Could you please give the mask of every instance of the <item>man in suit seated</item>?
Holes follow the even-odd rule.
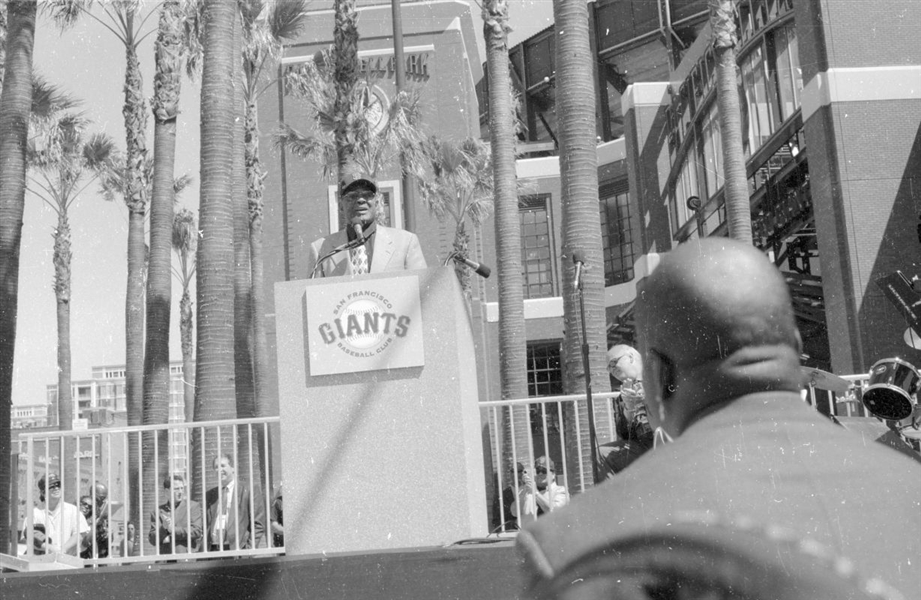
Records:
[[[213,465],[218,474],[220,485],[207,491],[206,498],[206,511],[209,549],[213,551],[259,548],[265,547],[265,509],[260,498],[251,494],[246,484],[236,478],[234,462],[230,455],[224,454],[214,460]]]
[[[723,238],[688,241],[666,255],[653,273],[638,286],[635,312],[639,347],[644,363],[644,390],[653,427],[660,426],[673,441],[649,451],[613,479],[574,499],[569,506],[528,524],[516,539],[524,558],[526,594],[535,594],[578,558],[620,536],[643,535],[675,522],[676,516],[688,512],[728,519],[746,518],[807,537],[830,552],[850,559],[858,574],[890,584],[908,598],[921,598],[921,504],[921,465],[883,445],[868,442],[831,422],[801,400],[803,382],[799,362],[801,343],[785,279],[764,254],[749,245]],[[783,560],[795,561],[798,557],[789,553]]]
[[[383,226],[377,222],[382,208],[381,197],[376,183],[369,177],[360,176],[355,177],[349,176],[340,186],[339,201],[348,226],[344,229],[312,243],[309,250],[308,271],[313,277],[328,277],[405,270],[423,269],[427,267],[417,236],[411,232]],[[365,242],[348,249],[342,248],[346,243],[358,241],[357,228],[361,230]]]
[[[200,503],[185,498],[186,486],[184,478],[179,473],[164,479],[163,486],[172,496],[150,514],[149,540],[151,544],[157,545],[159,554],[172,554],[175,547],[176,554],[199,551],[202,534],[202,515]]]

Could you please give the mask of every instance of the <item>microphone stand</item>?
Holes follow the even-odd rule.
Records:
[[[581,347],[585,384],[588,415],[588,424],[590,440],[593,482],[596,486],[602,481],[598,461],[598,447],[594,411],[591,375],[589,360],[589,347],[587,339],[583,284],[581,273],[576,286],[579,297],[581,324],[582,343]]]
[[[314,279],[318,269],[323,262],[336,254],[343,251],[352,249],[364,244],[369,238],[361,237],[341,245],[335,248],[317,260],[309,278]]]

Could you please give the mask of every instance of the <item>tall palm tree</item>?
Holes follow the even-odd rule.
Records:
[[[7,4],[7,30],[3,85],[0,97],[0,161],[0,456],[9,457],[11,453],[11,416],[13,367],[18,309],[18,282],[21,240],[26,184],[26,151],[32,95],[32,67],[37,5],[36,0],[10,0]],[[10,515],[11,485],[13,476],[11,460],[0,460],[0,515]],[[13,542],[9,519],[1,518],[0,523],[0,550],[7,551]]]
[[[301,0],[267,4],[258,0],[246,0],[241,5],[244,42],[243,49],[243,60],[245,108],[244,133],[246,180],[249,216],[249,243],[250,249],[252,317],[253,329],[252,336],[255,416],[270,416],[271,410],[268,404],[270,372],[265,320],[266,311],[263,249],[264,179],[266,174],[260,158],[260,135],[257,116],[257,101],[270,84],[264,81],[265,67],[274,65],[281,52],[285,41],[297,39],[307,22],[307,1]],[[261,472],[265,473],[268,457],[263,456],[260,465]],[[259,451],[265,446],[259,436]]]
[[[478,138],[468,138],[460,142],[444,140],[434,135],[428,138],[423,146],[423,155],[431,169],[433,177],[422,177],[418,179],[422,200],[442,223],[450,217],[454,224],[453,252],[463,258],[469,258],[469,235],[466,228],[468,221],[477,231],[492,212],[494,200],[493,191],[493,173],[489,146]],[[454,269],[467,298],[471,296],[469,268],[456,264]]]
[[[232,169],[234,108],[233,103],[233,66],[238,57],[233,56],[233,30],[237,3],[223,0],[205,0],[203,8],[203,51],[201,105],[201,173],[199,225],[201,233],[196,257],[197,328],[195,421],[236,418],[234,375],[233,278],[233,236]],[[193,442],[194,468],[200,469],[202,451],[210,457],[216,452],[217,438],[197,439]],[[196,473],[195,482],[199,493],[204,482],[201,473]],[[230,449],[229,440],[221,447]]]
[[[70,27],[84,16],[97,22],[117,37],[124,47],[126,59],[123,114],[126,134],[125,167],[125,192],[123,197],[129,212],[128,241],[128,270],[126,294],[126,405],[129,425],[141,425],[143,421],[144,321],[144,286],[146,262],[145,223],[148,200],[146,129],[147,117],[142,75],[137,54],[138,45],[146,37],[141,31],[154,9],[142,16],[140,0],[116,0],[95,2],[91,0],[48,0],[44,7],[62,29]],[[137,474],[139,457],[133,444],[129,453],[129,472]]]
[[[335,146],[337,153],[337,181],[343,180],[348,162],[355,145],[349,138],[349,111],[352,107],[351,97],[358,79],[359,64],[358,59],[358,47],[359,37],[357,25],[358,19],[355,0],[334,0],[334,34],[333,55],[335,90],[335,102],[332,114],[335,124]]]
[[[331,179],[339,174],[340,156],[338,139],[341,123],[336,119],[337,114],[351,115],[348,119],[346,169],[374,176],[389,166],[398,164],[401,151],[407,154],[410,169],[418,171],[422,164],[422,117],[419,91],[415,89],[399,92],[391,101],[383,118],[378,123],[370,119],[356,117],[372,109],[373,99],[372,84],[366,80],[359,80],[354,86],[348,100],[348,107],[343,109],[338,104],[337,91],[338,87],[329,51],[323,51],[317,60],[305,62],[286,74],[285,85],[288,92],[306,104],[315,128],[309,133],[303,133],[286,123],[281,123],[275,135],[275,144],[302,158],[314,160],[321,166],[324,177]]]
[[[187,209],[181,209],[174,214],[172,234],[172,247],[179,261],[179,267],[174,269],[174,274],[179,281],[182,288],[182,295],[180,301],[180,329],[183,370],[184,412],[186,423],[194,420],[194,336],[194,324],[190,286],[195,273],[195,258],[199,234],[193,213]]]
[[[596,388],[607,387],[604,291],[601,232],[598,193],[595,108],[594,104],[593,57],[590,46],[588,9],[586,3],[573,0],[554,0],[554,16],[556,27],[556,74],[557,108],[560,124],[559,149],[562,197],[562,252],[565,277],[562,286],[564,314],[563,369],[564,393],[586,392],[586,376],[582,353],[587,346],[589,375]],[[594,422],[586,402],[579,402],[577,419],[573,414],[566,419],[568,429],[566,438],[576,443],[576,419],[581,431],[590,431],[589,424]],[[573,447],[566,453],[572,474],[581,454],[583,467],[589,469],[598,456],[590,443],[583,442],[581,449]],[[577,252],[585,266],[582,274],[585,323],[581,323],[579,297],[573,279]],[[596,414],[609,405],[600,402],[595,404]],[[586,340],[581,339],[583,329],[586,333]]]
[[[71,293],[71,231],[69,223],[69,210],[85,188],[98,177],[98,172],[114,152],[113,141],[102,133],[86,138],[87,121],[73,112],[51,117],[54,121],[46,123],[40,135],[33,137],[28,146],[28,163],[35,174],[29,178],[29,189],[57,214],[58,220],[53,236],[54,242],[53,261],[55,274],[53,287],[55,292],[58,336],[58,425],[61,430],[72,430],[73,412],[71,385],[70,313]]]
[[[510,82],[508,47],[508,0],[487,0],[481,5],[487,58],[489,125],[494,175],[496,256],[497,264],[499,315],[499,351],[501,395],[503,399],[524,398],[528,396],[526,359],[527,353],[523,302],[521,244],[519,212],[515,165],[515,119]],[[510,408],[503,416],[503,464],[497,467],[507,473],[514,464],[512,456],[524,459],[529,445],[529,418],[526,406]]]
[[[723,152],[723,164],[725,180],[724,191],[729,233],[732,238],[752,244],[751,210],[742,137],[742,122],[738,86],[736,51],[738,40],[735,21],[737,11],[736,0],[708,0],[716,64],[716,82],[718,111]]]

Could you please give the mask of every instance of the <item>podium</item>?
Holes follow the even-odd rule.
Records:
[[[442,268],[276,283],[275,291],[282,471],[284,480],[285,542],[287,555],[364,551],[439,545],[488,534],[483,456],[473,337],[463,296],[452,269]]]

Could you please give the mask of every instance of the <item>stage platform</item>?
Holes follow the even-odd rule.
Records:
[[[30,600],[72,598],[118,598],[122,600],[150,600],[166,598],[181,600],[264,600],[427,599],[511,600],[519,596],[519,563],[512,540],[491,540],[487,543],[461,543],[449,546],[375,552],[291,557],[217,559],[175,563],[116,566],[36,573],[0,573],[0,596],[5,600]]]

